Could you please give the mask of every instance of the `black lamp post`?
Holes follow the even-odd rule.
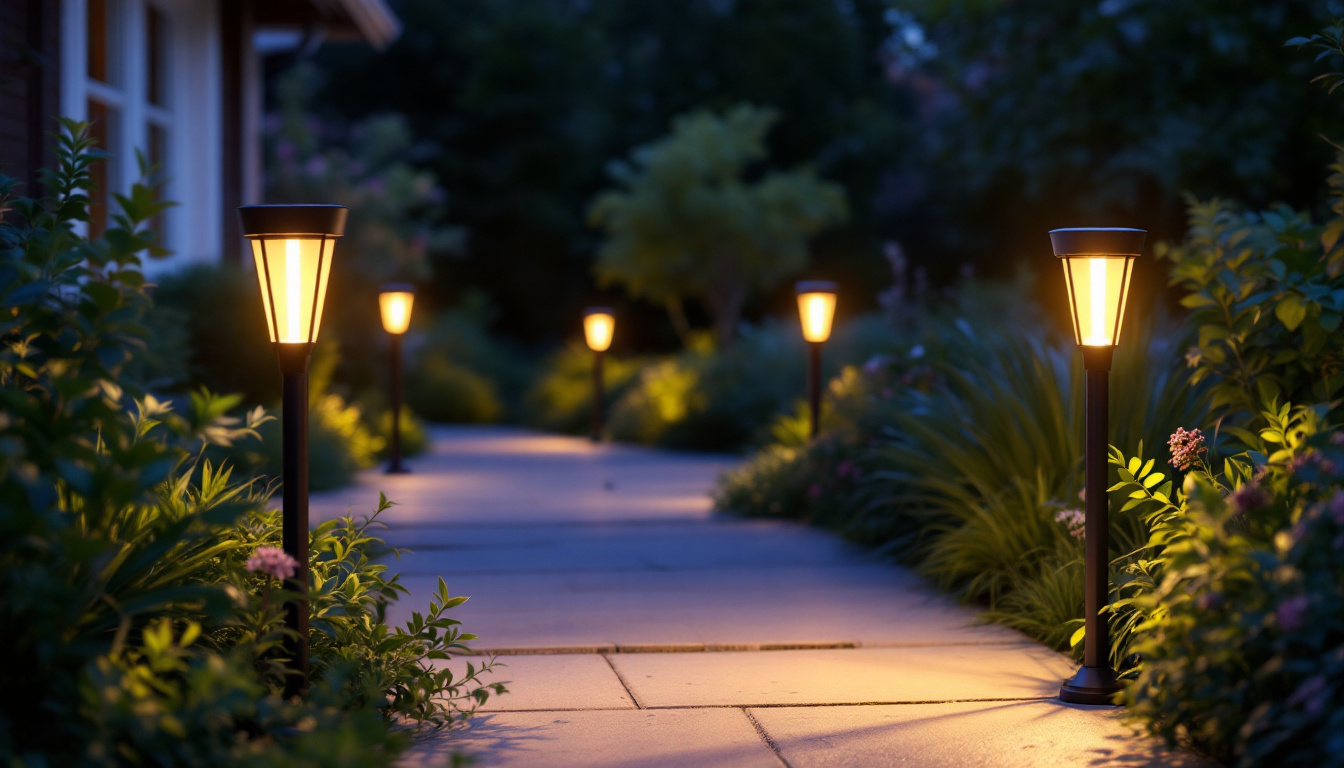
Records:
[[[808,391],[811,421],[810,436],[814,438],[819,434],[821,394],[821,361],[822,347],[830,336],[837,299],[837,284],[829,281],[801,281],[795,285],[803,335],[809,346]]]
[[[302,597],[286,605],[287,625],[296,635],[287,642],[291,671],[286,684],[286,696],[305,694],[308,686],[308,614],[307,595],[309,579],[308,472],[308,370],[312,349],[317,339],[336,237],[342,237],[349,209],[336,205],[256,205],[238,207],[242,235],[251,242],[270,338],[275,347],[282,377],[282,482],[283,550],[297,561],[296,572],[286,587]]]
[[[588,307],[584,314],[584,329],[586,343],[594,353],[593,376],[593,389],[594,393],[592,423],[590,438],[594,443],[602,440],[604,401],[604,380],[603,373],[604,353],[610,346],[614,332],[614,310],[607,307]]]
[[[1147,231],[1127,228],[1070,228],[1050,231],[1053,249],[1064,268],[1076,341],[1082,350],[1086,379],[1085,475],[1085,643],[1083,667],[1061,687],[1060,700],[1080,704],[1112,704],[1115,693],[1122,688],[1111,666],[1108,627],[1102,611],[1109,601],[1108,502],[1107,498],[1108,380],[1114,349],[1118,342],[1135,258],[1141,253]]]
[[[387,473],[397,474],[410,472],[401,462],[401,426],[400,419],[402,392],[402,365],[401,340],[409,326],[414,297],[414,286],[403,283],[389,283],[382,286],[379,297],[380,309],[383,326],[390,337],[391,441],[391,455]]]

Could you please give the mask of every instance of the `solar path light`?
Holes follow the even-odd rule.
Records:
[[[308,611],[307,598],[309,578],[308,473],[308,370],[312,351],[318,336],[336,238],[343,236],[349,209],[338,205],[251,205],[237,208],[242,234],[251,244],[270,339],[274,346],[282,376],[282,547],[298,564],[286,587],[301,596],[286,605],[286,624],[295,635],[285,642],[291,665],[286,684],[286,695],[304,695],[308,686]]]
[[[1081,704],[1112,704],[1115,693],[1122,687],[1111,668],[1108,627],[1102,612],[1109,599],[1108,504],[1107,498],[1108,378],[1114,350],[1119,338],[1135,259],[1142,251],[1146,230],[1124,228],[1074,228],[1049,231],[1055,255],[1061,260],[1065,275],[1076,342],[1082,351],[1086,382],[1085,473],[1085,643],[1083,667],[1061,687],[1060,700]]]
[[[587,345],[594,352],[593,375],[593,389],[594,393],[591,436],[591,440],[595,442],[601,441],[603,428],[604,392],[603,365],[604,353],[610,346],[614,332],[614,310],[606,307],[588,307],[584,313],[584,332]]]
[[[414,286],[403,283],[389,283],[382,286],[379,296],[379,303],[383,327],[390,337],[391,440],[389,465],[386,472],[392,474],[406,473],[410,470],[402,464],[401,453],[402,352],[402,339],[409,326],[414,296]]]
[[[810,434],[814,438],[818,435],[820,426],[821,366],[822,347],[830,336],[837,299],[837,283],[826,281],[802,281],[795,284],[803,336],[809,346],[808,390],[811,419]]]

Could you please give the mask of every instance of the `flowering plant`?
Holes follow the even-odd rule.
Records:
[[[1245,449],[1224,459],[1221,474],[1190,451],[1192,430],[1173,440],[1173,454],[1193,459],[1180,489],[1139,456],[1127,458],[1113,449],[1112,460],[1122,480],[1112,490],[1128,491],[1126,506],[1143,510],[1153,532],[1147,549],[1119,565],[1110,624],[1129,628],[1124,651],[1143,660],[1124,697],[1131,711],[1152,732],[1174,742],[1191,738],[1224,762],[1240,765],[1344,765],[1344,710],[1336,705],[1344,696],[1344,468],[1344,434],[1328,426],[1328,409],[1284,406],[1260,414],[1266,427],[1255,433],[1233,429]]]

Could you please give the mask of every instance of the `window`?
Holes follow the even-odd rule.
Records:
[[[93,165],[89,232],[95,237],[107,230],[114,207],[113,192],[124,192],[138,175],[135,153],[140,151],[154,170],[150,180],[163,183],[171,178],[174,121],[171,74],[173,21],[168,14],[153,0],[77,0],[71,5],[83,5],[85,64],[82,85],[85,117],[91,124],[91,134],[101,148],[111,153],[111,160]],[[164,244],[171,222],[165,213],[149,224]]]

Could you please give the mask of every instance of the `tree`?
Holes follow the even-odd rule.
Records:
[[[689,329],[681,307],[686,299],[700,300],[713,317],[720,346],[728,348],[750,294],[769,289],[802,268],[808,260],[808,240],[824,229],[843,222],[849,215],[842,187],[820,179],[810,168],[768,172],[753,179],[747,174],[767,157],[766,134],[778,118],[776,111],[740,104],[722,114],[701,110],[675,119],[672,134],[634,150],[630,161],[614,163],[610,171],[619,188],[601,193],[590,206],[590,223],[603,229],[608,239],[599,251],[596,269],[601,284],[622,284],[633,297],[666,306],[683,342]]]

